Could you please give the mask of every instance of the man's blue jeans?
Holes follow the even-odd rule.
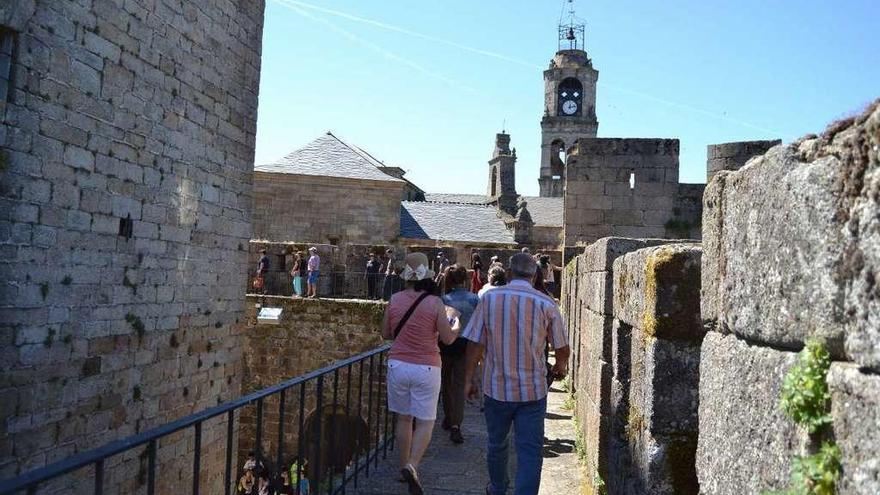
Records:
[[[509,483],[508,472],[508,435],[512,424],[515,429],[515,444],[517,459],[517,468],[515,480],[515,495],[537,495],[539,489],[543,459],[542,453],[544,434],[544,420],[547,404],[545,398],[538,401],[524,402],[508,402],[498,401],[486,396],[484,403],[484,410],[488,434],[488,447],[487,458],[490,481],[489,490],[490,495],[506,495]]]

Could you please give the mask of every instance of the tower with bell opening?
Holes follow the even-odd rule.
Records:
[[[560,20],[558,28],[558,50],[544,73],[544,114],[541,122],[542,134],[541,163],[539,183],[541,197],[562,197],[565,181],[565,151],[580,137],[596,137],[598,125],[595,108],[598,71],[594,69],[585,47],[585,23],[574,14],[573,0],[568,0],[568,11]]]

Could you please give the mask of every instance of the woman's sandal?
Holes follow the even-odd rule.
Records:
[[[407,483],[409,487],[409,495],[423,495],[424,492],[414,467],[410,465],[408,465],[401,469],[401,474],[404,479]]]

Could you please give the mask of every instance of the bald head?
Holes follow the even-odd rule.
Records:
[[[530,254],[523,253],[519,253],[512,256],[509,261],[511,273],[514,278],[530,280],[533,278],[537,270],[537,265],[534,259]]]

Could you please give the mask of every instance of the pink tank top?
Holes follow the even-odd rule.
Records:
[[[435,296],[428,296],[419,305],[407,321],[392,345],[389,358],[409,363],[432,366],[441,366],[441,361],[438,344],[439,332],[437,328],[437,306],[440,300]],[[388,306],[388,325],[393,333],[401,319],[422,293],[406,290],[393,295]]]

